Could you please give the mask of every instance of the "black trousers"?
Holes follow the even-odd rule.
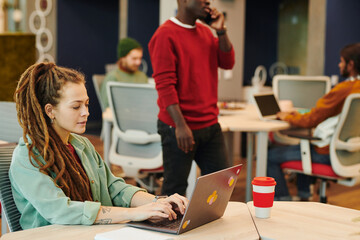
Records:
[[[201,170],[201,175],[203,175],[217,171],[226,168],[230,166],[229,162],[227,158],[224,140],[220,125],[217,123],[211,126],[201,129],[192,131],[194,137],[195,143],[193,151],[186,154],[185,152],[178,148],[175,132],[175,128],[171,127],[158,119],[158,132],[161,136],[163,156],[164,178],[162,189],[162,194],[169,195],[176,193],[183,195],[185,195],[187,186],[188,186],[187,179],[194,159]]]

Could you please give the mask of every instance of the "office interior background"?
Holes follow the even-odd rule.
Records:
[[[90,98],[90,113],[88,129],[101,127],[101,111],[91,79],[92,74],[105,74],[105,64],[116,62],[116,49],[119,38],[128,36],[137,39],[144,47],[144,58],[148,66],[147,75],[151,78],[152,70],[147,45],[152,35],[160,24],[168,18],[176,14],[176,0],[108,0],[104,1],[90,0],[0,0],[0,60],[1,64],[0,77],[3,86],[14,87],[20,75],[26,68],[20,69],[7,80],[5,72],[11,71],[12,61],[17,65],[25,57],[15,58],[9,56],[9,44],[2,39],[9,35],[16,39],[23,35],[32,37],[37,42],[33,61],[54,61],[59,65],[74,68],[83,72],[86,76],[88,93]],[[272,76],[277,73],[308,75],[338,75],[339,51],[344,45],[360,41],[360,23],[357,16],[360,11],[360,1],[355,0],[215,0],[212,4],[226,14],[226,25],[236,53],[236,64],[231,72],[219,71],[219,100],[245,100],[245,90],[251,83],[251,79],[257,66],[262,65],[268,70],[266,85],[271,86]],[[31,48],[13,47],[24,52],[32,52]]]

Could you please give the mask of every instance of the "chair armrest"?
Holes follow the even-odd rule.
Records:
[[[335,145],[336,150],[345,150],[351,152],[353,152],[360,151],[360,137],[352,137],[354,138],[349,138],[346,142],[338,139],[336,140]]]
[[[311,154],[310,149],[310,141],[307,139],[301,139],[300,142],[300,144],[301,157],[303,172],[306,174],[312,174]]]
[[[161,138],[159,134],[148,134],[147,132],[139,130],[134,130],[131,129],[127,130],[125,132],[119,131],[119,134],[120,138],[126,142],[132,143],[135,144],[147,144],[153,142],[160,142]]]
[[[321,140],[321,138],[312,136],[313,135],[298,133],[299,134],[293,133],[288,134],[289,138],[290,137],[302,139],[311,140]]]

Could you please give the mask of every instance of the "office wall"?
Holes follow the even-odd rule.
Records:
[[[268,70],[273,63],[277,61],[277,53],[278,45],[277,47],[278,35],[278,26],[279,0],[274,0],[270,1],[266,0],[260,0],[256,1],[246,1],[246,14],[245,33],[244,78],[243,85],[251,85],[251,79],[257,66],[262,65]],[[267,85],[271,85],[271,80],[268,75],[267,81]]]
[[[360,0],[348,0],[344,1],[336,0],[327,0],[327,5],[326,28],[325,51],[325,75],[331,76],[332,75],[338,75],[339,73],[338,65],[339,61],[339,53],[342,47],[348,44],[356,42],[360,42],[360,23],[359,19],[360,5]]]
[[[119,18],[119,0],[113,0],[100,1],[96,0],[59,0],[57,4],[57,63],[60,65],[77,69],[83,72],[86,77],[88,94],[90,98],[90,107],[89,105],[90,114],[88,127],[91,128],[92,124],[101,122],[101,110],[97,100],[91,78],[94,73],[102,74],[105,73],[104,65],[107,63],[112,63],[116,61],[116,48],[118,40]]]
[[[227,1],[222,1],[218,0],[213,2],[214,6],[221,11],[226,12],[226,24],[228,31],[228,35],[233,45],[235,53],[235,65],[232,71],[228,72],[220,71],[218,96],[220,100],[238,100],[242,99],[242,88],[244,65],[244,56],[245,22],[245,0]]]
[[[139,41],[143,47],[144,51],[144,58],[147,63],[148,67],[147,74],[150,78],[153,72],[152,69],[148,50],[147,46],[153,34],[159,26],[159,0],[135,0],[137,1],[129,0],[128,3],[128,30],[127,35]]]

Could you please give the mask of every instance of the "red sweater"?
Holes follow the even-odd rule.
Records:
[[[158,100],[158,105],[160,109],[158,116],[160,120],[169,125],[176,127],[166,109],[169,105],[178,104],[187,123],[191,129],[199,129],[207,127],[217,123],[218,110],[217,106],[218,84],[218,67],[226,69],[231,69],[234,64],[234,52],[233,48],[228,52],[222,52],[219,48],[218,39],[214,37],[209,28],[200,23],[196,23],[196,27],[191,29],[180,26],[169,20],[168,20],[158,28],[149,43],[149,50],[154,73],[153,73],[159,97]]]

